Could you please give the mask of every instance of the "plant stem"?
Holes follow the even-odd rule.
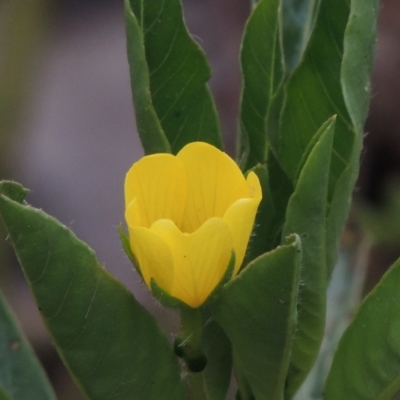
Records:
[[[205,358],[201,350],[202,336],[202,313],[200,309],[188,309],[181,309],[181,331],[179,337],[180,337],[181,345],[189,375],[188,382],[190,386],[191,400],[207,400],[207,395],[205,389],[204,375],[201,366],[199,372],[194,372],[193,366],[201,365],[203,359]]]
[[[190,400],[207,400],[207,395],[205,391],[204,379],[204,375],[203,372],[196,373],[190,372],[189,375],[189,382],[191,394]]]
[[[181,309],[180,316],[181,314],[181,328],[180,337],[182,341],[183,346],[188,349],[190,348],[193,352],[194,351],[200,350],[201,346],[202,334],[202,312],[198,309]]]

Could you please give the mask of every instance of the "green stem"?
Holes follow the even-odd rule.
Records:
[[[205,363],[205,357],[202,352],[201,348],[202,340],[202,313],[200,309],[181,309],[181,331],[179,336],[181,344],[180,344],[189,374],[188,379],[191,394],[190,399],[193,400],[207,400],[208,398],[205,389],[205,384],[203,370]]]
[[[186,309],[181,309],[181,328],[180,337],[182,341],[182,345],[186,348],[194,351],[198,351],[201,347],[202,335],[202,312],[198,309],[184,308]]]
[[[205,389],[204,375],[202,372],[198,373],[192,373],[192,371],[189,375],[189,382],[191,395],[190,399],[193,400],[207,400],[208,398]]]

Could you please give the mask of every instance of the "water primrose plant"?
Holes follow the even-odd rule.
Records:
[[[98,264],[94,252],[61,223],[24,201],[28,191],[13,181],[0,182],[0,214],[42,316],[60,355],[87,400],[144,400],[293,400],[315,364],[324,334],[327,287],[332,274],[357,174],[370,92],[370,80],[378,0],[254,0],[243,37],[240,55],[242,82],[236,163],[224,152],[214,100],[207,84],[211,74],[205,55],[188,32],[184,22],[180,0],[124,0],[128,56],[137,127],[146,155],[129,169],[125,183],[125,212],[127,231],[120,227],[121,243],[146,285],[163,305],[176,309],[181,319],[181,331],[166,334],[126,288]],[[396,263],[361,305],[336,348],[329,374],[318,373],[319,380],[304,397],[331,400],[390,400],[400,392],[400,262]],[[56,398],[42,370],[2,298],[0,302],[0,400],[52,400]]]
[[[226,275],[236,275],[242,263],[254,222],[257,209],[262,197],[258,176],[251,171],[246,180],[236,163],[225,154],[211,145],[200,142],[194,142],[187,145],[175,156],[166,153],[146,156],[132,166],[127,175],[125,183],[125,192],[126,218],[129,231],[131,251],[137,260],[137,266],[147,286],[151,287],[152,282],[171,296],[176,298],[193,308],[200,307]],[[232,267],[230,272],[228,267],[232,258]]]

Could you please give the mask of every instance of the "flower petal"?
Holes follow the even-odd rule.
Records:
[[[171,291],[173,285],[174,275],[174,260],[170,249],[168,245],[158,234],[147,228],[139,227],[129,228],[130,243],[132,251],[139,264],[140,271],[147,286],[150,288],[150,284],[151,278],[154,278],[159,286],[167,292]]]
[[[222,217],[230,205],[238,199],[248,197],[248,188],[244,176],[235,162],[225,153],[206,143],[198,142],[194,142],[187,145],[179,152],[177,156],[183,163],[187,173],[188,181],[188,191],[187,206],[182,227],[183,231],[188,232],[193,232],[209,219],[213,217]]]
[[[173,287],[171,292],[171,295],[180,299],[193,308],[199,307],[207,298],[215,288],[224,276],[230,260],[233,247],[232,237],[228,226],[221,218],[212,218],[202,225],[198,230],[191,234],[182,233],[171,221],[165,220],[158,221],[152,226],[152,230],[161,236],[168,244],[173,254],[175,270]]]
[[[235,275],[237,273],[243,261],[249,240],[252,231],[257,210],[262,197],[261,187],[257,175],[251,171],[247,178],[249,194],[250,196],[254,196],[254,198],[240,199],[231,205],[223,217],[223,220],[227,223],[231,230],[233,239],[235,253],[236,257],[234,273]]]
[[[260,203],[262,196],[262,190],[258,176],[252,171],[247,175],[246,182],[249,193],[249,197],[256,199],[258,199]]]
[[[185,170],[181,161],[171,154],[166,154],[162,153],[143,157],[131,167],[127,174],[125,182],[125,206],[127,208],[133,199],[137,197],[137,211],[140,215],[141,226],[150,228],[153,222],[159,219],[165,218],[174,220],[179,226],[181,223],[185,207],[187,188],[187,180]]]
[[[125,213],[125,219],[129,228],[130,226],[131,228],[135,227],[142,226],[141,219],[141,215],[138,204],[138,199],[135,197],[130,203],[127,207]]]

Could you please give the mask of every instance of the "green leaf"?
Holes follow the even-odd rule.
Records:
[[[232,365],[232,360],[231,345],[223,330],[215,320],[207,314],[209,319],[205,321],[205,326],[203,330],[202,344],[202,348],[207,358],[207,365],[205,371],[204,369],[206,391],[208,400],[225,400],[231,379]]]
[[[155,109],[152,103],[152,98],[150,90],[150,76],[145,54],[142,30],[137,20],[131,11],[128,0],[125,0],[125,20],[127,39],[127,54],[130,67],[130,75],[133,95],[133,99],[135,106],[136,124],[143,147],[146,154],[150,154],[164,152],[171,152],[170,145],[161,125]]]
[[[289,177],[294,180],[298,172],[300,163],[312,140],[314,135],[324,122],[333,115],[337,115],[336,129],[333,156],[331,164],[329,198],[332,197],[336,183],[350,161],[354,139],[361,140],[362,133],[358,131],[356,137],[354,128],[342,94],[341,79],[341,69],[344,47],[344,37],[350,11],[350,3],[345,1],[335,2],[328,0],[321,0],[315,26],[303,59],[284,89],[284,95],[278,96],[276,101],[284,104],[270,117],[276,120],[275,124],[277,128],[268,132],[271,138],[271,143],[279,160]]]
[[[376,30],[377,18],[379,10],[379,0],[352,0],[351,3],[350,13],[344,39],[344,49],[341,74],[341,81],[344,99],[348,112],[360,141],[363,134],[363,127],[365,119],[367,115],[370,97],[370,77],[373,64],[375,41],[376,43]]]
[[[353,320],[343,335],[336,352],[326,385],[324,399],[329,400],[345,399],[360,400],[391,400],[400,390],[400,290],[400,260],[398,260],[385,275],[380,282],[366,298],[361,305]]]
[[[259,164],[251,170],[257,174],[262,188],[262,200],[258,208],[253,230],[243,264],[245,266],[257,257],[271,250],[279,245],[281,236],[287,202],[292,191],[292,187],[285,187],[288,182],[283,179],[279,179],[279,170],[277,169],[278,165],[272,165],[273,155],[270,153],[269,162],[269,167],[273,174],[269,175],[268,170],[265,166]],[[274,186],[272,191],[270,185],[279,183],[279,187]]]
[[[6,395],[13,400],[39,399],[42,400],[55,400],[56,398],[45,374],[30,345],[19,328],[15,319],[2,294],[0,292],[0,394],[0,400],[3,392],[3,398],[7,399]]]
[[[273,243],[271,243],[272,248],[274,248],[281,243],[281,238],[283,226],[285,222],[287,205],[290,197],[293,193],[294,187],[291,181],[290,181],[272,152],[270,149],[269,153],[267,167],[269,175],[269,180],[270,192],[272,197],[272,201],[274,205],[274,219],[273,223],[276,234],[273,239]]]
[[[128,236],[125,232],[123,226],[122,228],[122,224],[118,224],[118,231],[121,243],[124,251],[127,256],[131,262],[137,272],[141,278],[143,278],[139,265],[133,253],[130,245],[130,241]]]
[[[336,116],[331,118],[330,118],[321,125],[317,132],[313,135],[312,139],[305,150],[299,164],[298,168],[294,177],[294,181],[296,185],[296,183],[299,177],[299,176],[303,169],[304,165],[308,159],[309,156],[311,152],[314,148],[316,144],[321,138],[321,137],[328,129],[332,128],[332,121],[336,121]]]
[[[256,400],[254,396],[252,394],[251,389],[244,375],[240,370],[235,370],[235,375],[238,385],[240,389],[238,389],[235,398],[235,400]]]
[[[12,400],[5,392],[0,383],[0,400]]]
[[[353,128],[342,96],[340,82],[340,71],[343,49],[343,39],[348,13],[348,2],[333,3],[330,1],[322,0],[316,26],[303,61],[293,75],[287,86],[286,101],[281,117],[279,149],[275,149],[284,168],[290,177],[294,180],[304,154],[315,133],[325,121],[333,115],[338,115],[336,131],[335,150],[333,156],[331,170],[331,187],[334,188],[337,179],[347,165],[354,138]]]
[[[60,354],[74,378],[88,398],[92,400],[111,398],[116,400],[137,399],[158,400],[162,398],[185,399],[185,393],[179,365],[167,339],[162,333],[154,320],[125,287],[99,265],[92,250],[84,243],[77,239],[70,230],[42,211],[19,203],[0,193],[0,212],[22,268],[34,295],[39,309]]]
[[[22,203],[29,192],[30,191],[22,187],[23,186],[18,183],[13,181],[0,181],[0,193],[3,194],[8,197],[11,198],[20,203]]]
[[[226,285],[219,298],[211,306],[211,313],[222,327],[232,344],[235,366],[238,370],[239,374],[244,376],[256,400],[264,400],[282,399],[286,375],[289,362],[292,341],[295,325],[295,314],[299,282],[300,256],[300,241],[297,236],[292,238],[292,243],[278,248],[257,258],[233,280]],[[250,398],[246,396],[241,398]]]
[[[291,73],[298,65],[305,50],[313,28],[316,14],[320,0],[282,0],[283,16],[283,26],[282,30],[283,36],[283,44],[286,72]]]
[[[216,109],[209,89],[206,84],[212,73],[203,52],[187,31],[183,19],[181,0],[154,0],[145,2],[141,0],[125,0],[125,8],[129,62],[138,129],[146,154],[162,151],[169,151],[165,138],[167,138],[173,153],[177,153],[185,144],[195,141],[204,141],[222,149],[222,142]]]
[[[250,239],[243,264],[245,266],[257,257],[272,249],[271,243],[272,244],[276,233],[274,228],[273,219],[275,213],[272,195],[270,191],[268,169],[262,165],[258,165],[251,170],[258,176],[262,190],[262,199],[257,212],[253,230]]]
[[[326,273],[326,240],[325,223],[330,163],[335,125],[335,118],[331,118],[329,125],[323,124],[324,130],[322,134],[318,133],[319,138],[311,152],[301,172],[294,192],[289,201],[283,233],[283,238],[290,234],[295,233],[301,237],[303,252],[301,274],[301,292],[298,307],[298,325],[292,351],[291,361],[287,381],[287,393],[292,396],[306,377],[316,358],[323,337],[325,320],[327,278]]]
[[[329,205],[328,203],[328,214],[326,224],[326,250],[327,276],[329,279],[337,261],[338,250],[343,231],[348,215],[351,203],[352,194],[358,173],[361,148],[361,141],[355,141],[353,146],[351,158],[348,165],[337,182],[333,196]]]
[[[344,50],[341,74],[341,82],[345,102],[356,133],[349,161],[338,180],[331,200],[327,228],[327,260],[328,274],[330,275],[336,262],[339,243],[351,204],[351,195],[358,175],[360,154],[362,146],[363,126],[367,113],[370,95],[370,75],[373,62],[374,47],[376,35],[376,22],[380,3],[376,0],[352,0],[348,24],[346,28],[344,42]]]
[[[279,10],[280,0],[261,0],[255,7],[246,25],[242,46],[241,55],[242,83],[243,88],[241,101],[240,118],[239,156],[241,165],[245,171],[259,163],[266,163],[268,149],[265,128],[265,119],[269,103],[283,77],[283,68],[280,38],[280,14]]]

